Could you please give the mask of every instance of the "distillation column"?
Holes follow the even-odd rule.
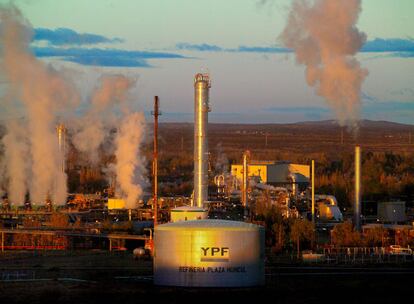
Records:
[[[193,205],[202,208],[208,197],[208,141],[207,137],[208,113],[210,111],[209,102],[209,90],[211,87],[210,79],[208,74],[202,74],[200,73],[195,75],[194,84],[195,93],[194,104],[194,194]]]

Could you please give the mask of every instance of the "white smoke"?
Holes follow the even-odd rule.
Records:
[[[306,66],[306,78],[309,85],[315,87],[317,94],[324,97],[335,113],[340,125],[355,126],[360,117],[360,95],[362,82],[368,74],[367,70],[361,68],[355,55],[366,41],[366,35],[358,30],[356,26],[361,8],[361,0],[294,0],[290,12],[287,23],[280,37],[285,46],[294,50],[297,62]]]
[[[228,173],[229,165],[229,161],[226,154],[225,153],[221,142],[217,144],[216,149],[217,157],[215,165],[215,170],[217,174],[223,174],[227,175]]]
[[[135,80],[126,77],[121,75],[106,75],[101,77],[99,86],[95,90],[91,99],[89,111],[85,115],[80,121],[81,125],[80,129],[75,134],[72,141],[77,149],[87,155],[92,164],[96,164],[99,160],[99,149],[104,142],[111,129],[116,126],[116,106],[121,106],[127,99],[128,90],[135,84]]]
[[[32,28],[14,5],[0,6],[0,75],[6,84],[6,93],[0,100],[0,106],[8,113],[23,115],[25,123],[10,120],[6,125],[6,134],[2,139],[4,150],[4,168],[0,168],[2,184],[6,184],[7,192],[12,203],[23,204],[26,193],[30,192],[30,198],[33,203],[43,203],[50,198],[55,205],[65,203],[67,194],[67,177],[61,166],[65,156],[59,150],[56,128],[59,113],[71,117],[79,104],[78,90],[64,76],[63,70],[59,71],[39,60],[30,52]],[[142,184],[144,184],[144,158],[140,156],[139,150],[144,136],[144,113],[134,113],[129,110],[130,91],[137,81],[133,78],[117,75],[101,76],[100,82],[89,100],[89,109],[84,116],[78,119],[80,127],[75,130],[73,140],[75,147],[86,155],[93,165],[99,161],[99,149],[108,141],[115,149],[116,162],[114,166],[117,178],[119,196],[125,199],[129,208],[133,208],[134,204],[142,193]],[[112,130],[118,126],[118,131],[114,138]],[[72,120],[67,127],[71,128],[74,123]]]
[[[64,203],[66,199],[66,177],[59,169],[59,160],[58,145],[56,137],[55,124],[56,113],[71,104],[77,104],[77,95],[74,90],[57,71],[50,66],[36,59],[29,49],[32,35],[32,28],[14,5],[2,6],[0,10],[1,30],[0,36],[1,52],[1,71],[8,84],[8,97],[13,100],[12,106],[17,107],[22,105],[28,122],[25,132],[30,143],[31,168],[28,177],[31,201],[37,203],[44,202],[48,197],[53,198],[55,203]],[[22,172],[21,168],[8,167],[9,180],[18,180],[18,176]],[[19,132],[13,129],[16,125],[9,124],[7,132],[13,136]],[[24,189],[18,191],[20,197]],[[11,149],[10,145],[6,146],[6,150]],[[8,102],[4,106],[11,106]],[[20,181],[18,185],[25,185]]]
[[[17,205],[23,205],[25,201],[25,198],[28,187],[27,181],[28,183],[27,177],[29,173],[30,161],[26,158],[29,153],[29,145],[26,133],[28,128],[23,124],[24,122],[20,120],[11,120],[13,121],[8,121],[6,126],[7,132],[2,139],[3,144],[5,148],[4,155],[5,162],[4,163],[6,175],[8,178],[6,185],[9,201]]]
[[[126,208],[136,208],[136,204],[138,199],[143,193],[142,185],[145,184],[145,179],[144,175],[145,171],[145,167],[142,156],[140,156],[140,147],[144,139],[145,121],[143,113],[131,113],[123,119],[118,130],[116,141],[116,149],[115,153],[116,159],[115,169],[117,178],[117,191],[116,195],[123,198],[126,203]]]

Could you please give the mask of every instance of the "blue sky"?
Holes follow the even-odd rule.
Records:
[[[284,26],[290,1],[286,0],[263,1],[247,0],[206,1],[196,0],[117,0],[62,1],[46,0],[23,0],[14,2],[22,11],[34,28],[33,52],[40,58],[57,66],[64,66],[76,74],[76,81],[86,95],[94,86],[94,82],[103,73],[122,73],[138,78],[138,85],[134,92],[137,99],[137,108],[150,111],[154,95],[159,95],[163,112],[162,121],[191,121],[193,102],[192,78],[198,71],[209,71],[212,78],[211,103],[213,109],[209,121],[224,122],[281,123],[308,120],[331,119],[333,115],[322,98],[318,97],[306,84],[303,67],[297,66],[292,54],[278,43],[277,38]],[[363,66],[370,71],[363,85],[363,118],[394,121],[413,124],[414,117],[414,1],[364,0],[358,27],[368,35],[368,42],[357,56]]]

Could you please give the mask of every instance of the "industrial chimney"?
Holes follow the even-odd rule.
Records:
[[[64,172],[65,172],[65,156],[66,150],[65,152],[66,133],[67,131],[65,127],[62,123],[61,123],[57,125],[56,129],[58,137],[58,143],[59,151],[61,155],[61,160],[60,158],[61,164],[61,171]]]
[[[360,231],[361,229],[360,217],[361,215],[361,156],[360,147],[356,145],[355,150],[355,203],[354,210],[355,222],[354,222],[356,230]]]
[[[245,151],[243,154],[243,170],[242,189],[242,204],[247,211],[248,205],[248,189],[249,185],[248,178],[248,167],[250,159],[250,151]]]
[[[195,75],[194,84],[195,93],[194,104],[194,181],[194,194],[193,205],[202,208],[205,202],[208,198],[208,144],[207,135],[208,113],[210,111],[209,102],[209,90],[211,87],[211,82],[208,74],[202,74],[200,73]]]

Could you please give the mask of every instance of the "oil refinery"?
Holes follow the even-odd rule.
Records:
[[[362,0],[292,0],[290,5],[261,0],[251,4],[227,1],[187,1],[184,6],[171,2],[133,1],[88,4],[75,0],[59,1],[0,4],[0,303],[121,303],[235,302],[320,303],[342,300],[351,303],[391,303],[412,297],[410,285],[414,274],[414,161],[412,89],[412,39],[380,38],[394,31],[397,38],[414,36],[387,23],[389,19],[401,21],[401,28],[408,28],[401,7],[399,16],[382,20],[382,25],[359,30],[369,23],[379,24],[376,12],[398,10],[383,1],[362,4]],[[371,15],[358,19],[368,9]],[[408,5],[399,4],[409,13]]]
[[[210,154],[208,146],[208,114],[211,110],[209,96],[211,80],[208,74],[196,74],[194,78],[194,137],[193,190],[191,196],[168,197],[159,195],[158,174],[158,157],[164,151],[159,151],[158,136],[159,97],[154,97],[154,125],[152,186],[147,188],[142,196],[131,205],[126,203],[126,197],[117,197],[113,188],[94,194],[77,193],[69,195],[66,206],[58,206],[48,199],[43,206],[33,206],[28,199],[22,207],[13,206],[5,195],[0,215],[3,227],[1,247],[2,251],[21,249],[29,250],[83,248],[111,250],[117,249],[138,250],[140,255],[154,257],[155,284],[189,286],[221,286],[213,274],[203,285],[202,274],[187,276],[191,271],[176,274],[177,278],[170,278],[180,267],[209,269],[210,262],[199,264],[201,248],[225,248],[232,252],[230,261],[214,260],[214,266],[225,269],[229,265],[261,265],[248,282],[244,279],[226,279],[227,286],[243,286],[263,284],[264,238],[263,229],[270,229],[267,217],[269,212],[274,212],[284,221],[309,221],[313,226],[313,237],[318,240],[317,246],[305,246],[319,252],[330,248],[336,226],[351,220],[355,227],[355,231],[369,234],[371,230],[382,229],[389,241],[407,231],[409,237],[414,231],[404,201],[370,203],[369,213],[361,200],[361,146],[355,146],[354,205],[350,214],[333,194],[315,192],[315,160],[302,164],[288,161],[256,160],[253,152],[246,150],[240,155],[241,162],[221,166],[219,171],[210,169]],[[62,123],[56,127],[57,133],[58,152],[61,156],[60,170],[64,173],[68,171],[66,156],[69,142],[67,129]],[[253,260],[241,261],[247,249],[252,247],[248,234],[244,235],[244,231],[255,231],[254,242],[258,250]],[[283,241],[281,237],[273,236],[268,242],[276,242],[272,248],[277,248],[277,243]],[[50,237],[36,243],[31,240],[46,233]],[[60,215],[64,220],[58,228],[52,221]],[[286,250],[286,244],[279,243],[279,250]],[[22,241],[21,235],[30,235],[27,241]],[[237,243],[235,239],[243,239],[245,243]],[[35,230],[28,222],[35,223]],[[232,256],[239,257],[232,263]],[[163,249],[168,244],[168,253]],[[249,270],[250,266],[239,266]]]

